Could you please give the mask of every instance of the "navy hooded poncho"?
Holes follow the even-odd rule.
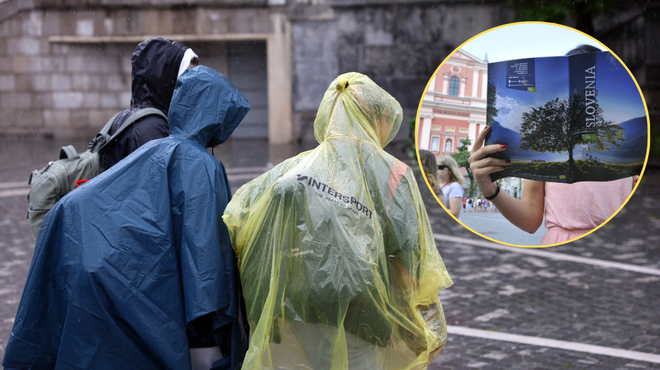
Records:
[[[122,368],[157,369],[186,369],[191,367],[187,330],[191,330],[191,321],[212,312],[214,329],[231,342],[231,352],[223,360],[226,368],[239,368],[248,343],[245,317],[236,264],[226,228],[221,217],[231,195],[224,167],[206,148],[224,142],[240,122],[250,108],[249,102],[224,76],[209,68],[199,66],[187,70],[178,81],[169,112],[171,137],[149,142],[120,163],[64,197],[47,215],[40,231],[32,263],[3,363],[6,368],[28,368],[41,369],[60,368],[97,369]]]

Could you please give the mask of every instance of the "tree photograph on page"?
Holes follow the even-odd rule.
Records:
[[[625,67],[609,51],[566,56],[518,59],[488,63],[487,123],[492,128],[485,144],[505,144],[507,149],[492,156],[512,161],[505,170],[491,174],[492,180],[512,176],[542,181],[569,183],[581,181],[607,181],[637,175],[642,171],[647,153],[648,122],[645,107],[636,84]]]

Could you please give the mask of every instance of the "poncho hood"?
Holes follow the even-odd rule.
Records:
[[[180,76],[175,94],[172,99],[170,113],[168,117],[171,136],[183,138],[194,142],[204,147],[211,147],[225,142],[247,113],[251,107],[249,102],[242,94],[225,76],[210,68],[203,66],[191,67]]]
[[[389,94],[378,86],[367,76],[357,73],[347,73],[339,76],[332,82],[325,93],[319,108],[314,124],[314,131],[317,141],[321,143],[331,136],[338,135],[356,138],[373,143],[383,148],[395,137],[400,128],[402,119],[402,109],[399,103]]]
[[[131,58],[132,70],[132,91],[131,108],[140,108],[152,107],[160,110],[167,115],[170,104],[177,80],[177,74],[185,52],[188,48],[177,42],[162,38],[153,38],[141,42],[134,51]]]

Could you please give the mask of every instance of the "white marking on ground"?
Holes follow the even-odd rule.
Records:
[[[603,355],[613,357],[622,358],[653,363],[660,363],[660,355],[628,350],[624,350],[616,348],[585,344],[577,342],[573,342],[557,340],[546,338],[504,333],[485,330],[481,330],[458,326],[448,325],[447,328],[449,334],[460,335],[479,338],[517,343],[545,347]]]
[[[8,182],[0,183],[0,189],[20,188],[29,187],[29,186],[27,183],[27,181],[21,181],[19,182]]]
[[[554,252],[550,252],[543,250],[539,250],[535,248],[511,247],[491,242],[464,238],[438,234],[434,234],[435,239],[445,241],[458,243],[504,251],[512,252],[563,261],[567,261],[586,264],[600,267],[617,269],[646,274],[660,276],[660,269],[616,262],[609,261]]]
[[[30,190],[29,188],[24,188],[26,189],[15,189],[0,191],[0,198],[15,196],[24,196],[28,194]]]

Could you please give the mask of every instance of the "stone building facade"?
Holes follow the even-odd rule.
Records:
[[[131,92],[131,54],[137,44],[146,38],[161,36],[180,41],[194,49],[204,63],[227,75],[245,94],[254,107],[238,135],[245,137],[265,137],[276,143],[291,141],[291,102],[290,25],[280,8],[249,8],[247,2],[243,8],[161,6],[164,2],[155,2],[161,7],[150,6],[150,1],[134,7],[128,2],[109,5],[103,1],[89,1],[78,7],[76,1],[25,1],[8,0],[1,5],[0,33],[0,106],[2,113],[0,128],[3,132],[32,133],[67,136],[92,135],[117,111],[129,107]],[[267,90],[277,87],[277,91]]]
[[[0,0],[0,134],[14,134],[91,137],[116,112],[127,107],[130,100],[130,55],[138,42],[153,36],[169,37],[190,46],[200,55],[202,63],[227,75],[246,95],[254,107],[237,133],[238,138],[267,138],[272,143],[313,142],[313,118],[322,96],[331,81],[340,73],[355,71],[366,74],[396,98],[404,107],[404,124],[398,138],[408,138],[406,123],[414,116],[428,80],[437,67],[452,50],[479,32],[511,21],[513,17],[504,0],[259,0]],[[596,24],[596,29],[612,42],[614,51],[622,55],[644,89],[652,114],[657,114],[656,77],[658,46],[652,41],[659,23],[647,8],[628,11],[627,16]],[[637,35],[633,41],[619,29]]]
[[[421,105],[418,125],[417,140],[420,149],[430,150],[436,157],[450,155],[456,152],[462,139],[470,139],[470,148],[476,137],[486,125],[487,62],[461,49],[449,57],[436,72],[431,80]]]

